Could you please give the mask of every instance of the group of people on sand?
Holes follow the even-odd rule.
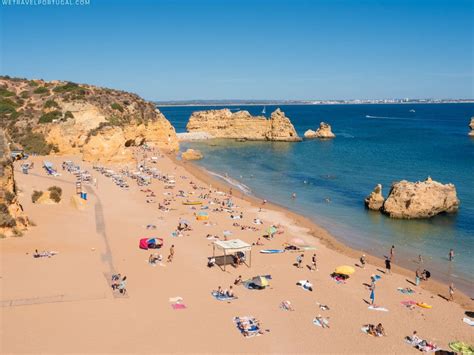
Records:
[[[318,271],[317,262],[317,256],[314,252],[311,258],[311,264],[307,267],[309,267],[310,271]],[[296,267],[299,268],[303,268],[302,264],[305,256],[304,253],[302,253],[296,257]]]
[[[365,325],[367,332],[367,334],[374,336],[380,337],[381,336],[386,336],[386,333],[384,328],[381,323],[378,323],[377,326],[370,324]]]
[[[126,289],[127,277],[125,276],[122,277],[120,273],[118,274],[113,274],[111,279],[112,281],[112,285],[111,283],[112,290],[117,290],[122,294],[126,294],[127,290]]]
[[[233,289],[233,287],[232,285],[228,287],[230,288],[228,289],[223,290],[221,286],[218,286],[217,290],[213,291],[215,292],[217,296],[227,297],[230,298],[234,298],[235,296]]]

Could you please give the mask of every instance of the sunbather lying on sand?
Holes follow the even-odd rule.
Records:
[[[424,352],[430,352],[437,351],[438,349],[437,345],[435,343],[420,339],[417,335],[417,331],[414,331],[412,336],[409,336],[405,337],[405,341],[409,344],[413,346],[417,349]]]
[[[33,255],[34,258],[48,257],[49,258],[55,255],[59,253],[55,251],[46,251],[38,252],[38,250],[36,249],[34,254]]]

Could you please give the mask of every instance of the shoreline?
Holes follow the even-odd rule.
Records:
[[[366,263],[385,270],[384,260],[365,251],[352,248],[340,241],[328,231],[307,217],[292,211],[285,207],[267,200],[265,209],[282,213],[300,227],[308,229],[308,233],[314,238],[319,241],[327,248],[341,254],[358,260],[361,255],[365,254],[370,261]],[[185,162],[177,159],[173,153],[166,155],[176,164],[182,167],[193,176],[204,183],[209,184],[222,190],[228,192],[232,186],[224,181],[210,174],[203,168],[191,162]],[[431,293],[435,296],[444,296],[447,292],[449,285],[441,280],[431,278],[429,282],[422,282],[418,287]],[[458,304],[466,310],[470,310],[473,306],[473,299],[462,291],[457,289],[454,303]],[[392,263],[392,272],[403,276],[412,281],[414,278],[414,272],[405,267]],[[261,200],[255,196],[246,194],[239,190],[239,195],[233,194],[237,197],[248,202],[254,207],[258,208],[261,207]]]

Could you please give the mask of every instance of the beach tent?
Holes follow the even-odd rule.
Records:
[[[341,266],[340,266],[335,269],[335,273],[337,274],[344,275],[348,275],[346,276],[352,275],[355,271],[355,269],[353,267],[345,265]]]
[[[222,251],[224,255],[224,260],[227,260],[227,256],[238,253],[243,253],[246,257],[249,252],[249,265],[244,261],[245,264],[249,267],[251,267],[251,249],[252,249],[251,245],[239,239],[232,239],[234,240],[222,241],[215,241],[213,244],[213,258],[215,258],[215,253],[217,249]],[[224,262],[224,271],[227,264]],[[244,259],[247,260],[247,257]]]
[[[163,239],[161,238],[141,238],[139,242],[139,248],[142,249],[146,250],[151,249],[158,249],[162,247],[163,245]]]
[[[260,276],[256,276],[251,279],[251,283],[254,284],[259,287],[264,288],[269,285],[268,279],[266,277]]]

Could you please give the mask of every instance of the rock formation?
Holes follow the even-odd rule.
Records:
[[[335,138],[335,136],[331,130],[331,126],[328,124],[324,122],[321,122],[319,128],[316,130],[315,135],[316,138]]]
[[[441,213],[452,213],[457,211],[459,207],[459,201],[457,197],[455,186],[452,184],[442,184],[429,178],[421,182],[409,182],[404,180],[393,184],[388,197],[385,201],[382,209],[384,213],[394,218],[404,218],[408,219],[421,218],[429,218]]]
[[[470,125],[469,126],[471,131],[469,132],[469,136],[473,136],[474,138],[474,117],[472,117],[470,123]]]
[[[29,227],[29,221],[27,217],[24,213],[21,205],[18,200],[14,177],[14,171],[6,136],[4,131],[0,129],[0,236],[6,236],[19,235]]]
[[[183,155],[181,155],[184,160],[199,160],[203,158],[203,157],[202,153],[198,150],[191,149],[187,149],[186,151],[181,154]]]
[[[317,138],[316,137],[316,131],[312,130],[313,129],[308,129],[304,134],[304,138],[309,139]]]
[[[365,200],[365,204],[368,209],[375,210],[380,210],[383,206],[385,200],[382,194],[382,186],[381,184],[377,184],[373,191],[367,196]]]
[[[2,103],[7,108],[0,113],[0,123],[7,128],[14,142],[28,152],[42,154],[83,154],[83,159],[90,161],[117,162],[130,160],[132,156],[131,147],[145,143],[167,151],[177,151],[179,144],[174,129],[165,117],[153,104],[142,99],[135,94],[88,85],[57,81],[47,82],[40,80],[12,79],[7,77],[0,77],[0,88],[3,97]]]
[[[296,132],[291,122],[280,109],[276,109],[271,115],[270,120],[263,116],[253,116],[247,111],[240,111],[233,113],[228,109],[199,111],[193,113],[190,118],[186,127],[188,132],[204,132],[216,138],[225,138],[255,140],[278,141],[286,141],[290,142],[301,141]]]

